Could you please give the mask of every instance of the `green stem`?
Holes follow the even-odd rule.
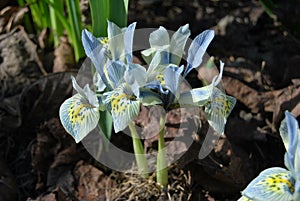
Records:
[[[132,136],[133,144],[134,151],[137,164],[138,170],[140,174],[143,178],[148,178],[149,176],[149,172],[147,160],[145,156],[144,149],[141,141],[133,123],[130,123],[129,126],[130,131]]]
[[[168,174],[166,157],[165,150],[165,143],[164,138],[165,128],[164,130],[165,124],[165,117],[161,117],[160,120],[160,129],[158,141],[158,146],[157,165],[157,183],[158,183],[165,187],[168,185]]]

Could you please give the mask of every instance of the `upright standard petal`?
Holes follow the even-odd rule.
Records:
[[[104,51],[100,42],[97,38],[93,36],[90,32],[85,29],[82,32],[82,41],[83,45],[86,55],[90,58],[98,72],[100,73],[100,76],[103,72],[103,70],[102,69],[105,63],[105,60]]]
[[[123,62],[119,61],[112,61],[108,60],[106,65],[107,71],[107,76],[109,83],[112,88],[113,89],[120,85],[120,84],[124,82],[124,74],[126,69],[126,65]]]
[[[100,47],[101,48],[102,46],[100,42],[97,38],[93,36],[94,35],[87,30],[85,28],[82,32],[82,40],[84,49],[87,56],[88,56],[94,51]]]
[[[170,41],[168,32],[167,31],[164,27],[160,26],[159,29],[158,29],[150,34],[149,41],[151,48],[159,48],[166,45],[169,45]]]
[[[85,97],[84,99],[80,94],[75,94],[75,95],[65,101],[64,102],[61,106],[59,112],[60,119],[65,130],[75,139],[76,143],[80,142],[83,138],[97,126],[100,116],[98,109],[98,108],[86,101]]]
[[[184,69],[184,66],[179,67],[177,66],[173,66],[171,65],[166,68],[164,72],[164,77],[165,87],[177,98],[179,98],[179,92],[180,94],[179,87],[179,86],[182,80],[181,75]],[[170,100],[168,100],[172,102],[174,101]]]
[[[185,45],[187,40],[190,35],[189,25],[187,24],[185,25],[180,27],[173,35],[171,39],[170,46],[169,58],[169,62],[172,64],[179,65],[183,54],[184,52]]]
[[[165,64],[169,63],[169,54],[170,42],[169,35],[167,31],[164,27],[160,26],[159,29],[156,30],[151,33],[149,37],[150,48],[145,50],[141,52],[143,57],[147,64],[151,64],[150,63],[153,57],[156,52],[159,52],[161,56],[160,62],[161,64]]]
[[[130,24],[124,33],[124,39],[125,55],[127,63],[131,63],[132,61],[132,56],[133,52],[132,48],[133,44],[134,33],[136,25],[135,21],[134,23]]]
[[[186,71],[185,69],[184,76],[185,76],[194,68],[198,67],[202,62],[203,55],[204,55],[208,46],[212,40],[214,36],[214,31],[212,30],[206,30],[197,36],[193,41],[188,51],[187,66]]]
[[[125,57],[124,38],[124,34],[122,31],[122,29],[112,22],[108,21],[108,36],[109,40],[108,45],[112,56],[112,60],[118,60],[125,61]]]
[[[244,191],[242,191],[242,195],[246,197],[251,200],[260,201],[293,201],[293,196],[295,180],[293,178],[292,173],[287,170],[279,167],[270,168],[265,170],[248,185]]]

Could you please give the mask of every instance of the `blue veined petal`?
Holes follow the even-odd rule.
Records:
[[[65,101],[64,102],[61,106],[59,112],[60,119],[63,126],[68,133],[75,139],[76,143],[80,142],[83,138],[89,134],[97,125],[100,117],[100,114],[97,107],[94,106],[87,102],[86,101],[80,94],[75,94],[75,95]]]
[[[108,36],[109,40],[108,45],[112,56],[112,60],[120,60],[124,61],[125,56],[124,39],[124,33],[122,33],[122,29],[112,22],[111,23],[108,19]]]
[[[222,91],[215,87],[214,86],[213,92],[211,95],[211,102],[208,103],[205,107],[205,112],[209,123],[216,132],[223,135],[225,126],[228,117],[234,107],[236,100],[234,97],[228,96],[222,92]]]
[[[147,80],[147,76],[146,69],[142,66],[138,64],[129,63],[127,66],[127,68],[124,75],[124,78],[126,82],[131,88],[136,97],[139,97],[140,87],[144,86],[145,85]]]
[[[244,191],[242,191],[242,195],[254,200],[263,201],[292,201],[293,199],[294,185],[295,181],[292,176],[291,172],[285,169],[277,167],[267,169],[260,173],[258,177],[257,177],[248,185]]]
[[[129,87],[125,85],[121,85],[113,91],[104,94],[105,98],[104,102],[110,106],[114,125],[114,128],[115,132],[118,132],[125,129],[138,115],[140,108],[140,103],[132,93],[129,93],[130,91]]]
[[[83,45],[86,55],[89,56],[93,51],[97,49],[101,49],[102,47],[102,46],[99,40],[91,34],[88,30],[84,29],[82,32],[82,37]]]
[[[181,77],[181,73],[183,72],[184,68],[184,66],[179,67],[177,66],[171,66],[173,65],[169,66],[165,69],[164,74],[165,87],[177,98],[178,98],[179,94],[179,86],[182,80]]]
[[[131,63],[132,61],[132,50],[133,42],[134,32],[136,25],[135,21],[134,23],[130,24],[126,30],[124,34],[124,39],[125,55],[127,63]]]
[[[285,113],[286,117],[282,122],[279,130],[280,132],[280,134],[284,144],[287,151],[285,155],[285,164],[288,169],[293,172],[295,172],[294,161],[295,163],[295,157],[297,145],[299,143],[298,136],[298,125],[297,121],[290,113],[286,111]]]
[[[178,65],[180,64],[181,58],[184,52],[185,45],[187,40],[190,35],[189,25],[187,24],[183,26],[181,26],[173,35],[171,39],[170,46],[170,48],[169,63],[173,64]]]
[[[123,62],[119,61],[109,61],[108,59],[107,64],[107,74],[109,82],[113,89],[114,88],[115,88],[121,84],[124,80],[124,78],[123,78],[126,68],[125,64]]]
[[[212,40],[214,36],[214,31],[212,30],[206,30],[197,36],[193,41],[188,51],[187,66],[186,71],[185,69],[184,76],[185,76],[194,68],[198,67],[202,62],[203,55],[204,55],[206,50],[208,46]]]
[[[101,76],[103,73],[103,68],[106,61],[105,55],[104,54],[105,50],[101,47],[103,47],[98,39],[91,34],[90,32],[85,29],[85,30],[82,31],[82,41],[83,45],[86,55],[90,58],[98,72],[99,72]]]

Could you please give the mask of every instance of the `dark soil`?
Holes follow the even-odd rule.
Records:
[[[184,143],[174,146],[174,150],[187,151],[177,162],[170,175],[170,188],[161,191],[152,180],[143,182],[138,177],[115,172],[100,164],[92,158],[81,144],[76,144],[70,136],[63,129],[58,118],[58,109],[61,103],[72,94],[70,76],[77,73],[69,69],[76,68],[66,39],[59,50],[52,50],[43,46],[41,38],[47,36],[40,34],[28,34],[22,27],[22,19],[19,14],[25,11],[14,2],[0,2],[0,25],[0,118],[0,201],[33,200],[53,201],[78,200],[142,200],[138,195],[143,192],[151,197],[151,200],[168,200],[172,196],[174,200],[229,201],[239,199],[240,191],[261,171],[269,167],[278,166],[283,167],[284,148],[278,130],[280,123],[284,117],[284,110],[290,110],[299,120],[300,114],[300,39],[299,13],[300,7],[298,1],[277,1],[275,10],[276,20],[267,15],[258,1],[220,1],[130,0],[129,22],[138,21],[137,28],[156,28],[163,26],[170,30],[176,30],[182,25],[189,23],[193,38],[205,29],[214,29],[217,35],[206,52],[215,57],[215,64],[220,59],[225,62],[223,82],[226,93],[237,98],[237,103],[228,120],[224,136],[219,140],[210,154],[202,160],[197,157],[209,125],[201,114],[197,118],[189,113],[180,113],[185,118],[178,118],[178,111],[169,111],[168,118],[166,141],[174,138],[174,132],[183,136],[190,135],[195,140],[188,150]],[[150,134],[157,124],[148,119],[149,110],[143,107],[143,111],[136,123],[145,126],[144,135]],[[129,138],[121,134],[112,136],[112,142],[122,142],[124,147],[132,149]],[[191,86],[199,86],[202,70],[192,72],[188,79]],[[188,127],[196,126],[201,128],[195,134],[175,126],[182,123]],[[144,142],[149,152],[157,146],[156,138]],[[89,22],[88,9],[83,1],[82,7],[86,14],[84,21]],[[133,185],[142,187],[138,191],[134,191]],[[57,59],[61,51],[66,57]],[[125,190],[132,188],[132,193]],[[51,72],[65,71],[58,73]]]

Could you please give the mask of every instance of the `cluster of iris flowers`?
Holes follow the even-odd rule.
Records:
[[[94,76],[94,85],[97,90],[91,90],[88,84],[83,89],[78,85],[74,77],[72,77],[73,87],[78,93],[65,101],[60,108],[60,119],[66,131],[72,135],[76,142],[80,142],[89,132],[95,128],[101,118],[99,111],[108,110],[112,115],[115,133],[121,131],[127,127],[137,116],[140,110],[140,104],[147,106],[156,105],[171,106],[179,103],[183,106],[187,105],[204,106],[207,117],[210,124],[218,133],[223,134],[226,120],[232,109],[235,103],[235,99],[224,94],[217,86],[220,83],[224,64],[220,61],[220,74],[216,77],[210,85],[181,93],[179,93],[179,87],[183,78],[194,68],[199,67],[202,62],[202,58],[209,44],[214,36],[213,30],[206,30],[194,39],[188,51],[187,66],[180,65],[181,58],[184,52],[184,47],[187,40],[190,35],[190,31],[188,25],[183,26],[178,29],[170,39],[167,30],[162,27],[150,34],[149,40],[151,48],[141,52],[149,66],[147,69],[143,66],[139,64],[133,63],[132,46],[135,27],[137,23],[132,23],[126,28],[121,29],[112,22],[108,22],[108,38],[95,38],[88,30],[83,30],[82,35],[83,44],[86,54],[92,61],[96,69]]]
[[[224,131],[226,121],[235,104],[235,98],[228,96],[217,87],[221,81],[224,64],[220,61],[220,71],[219,75],[214,77],[211,84],[202,87],[180,92],[180,86],[185,78],[191,70],[200,66],[207,48],[214,36],[214,31],[207,30],[198,35],[192,42],[188,50],[186,65],[181,65],[182,56],[185,55],[184,48],[190,34],[189,25],[182,26],[170,37],[168,31],[163,27],[161,27],[150,34],[149,38],[150,48],[141,52],[144,59],[147,64],[147,68],[139,64],[133,62],[133,41],[136,23],[131,24],[125,28],[120,28],[112,22],[108,22],[108,37],[104,38],[96,38],[88,30],[83,30],[82,35],[82,41],[86,55],[90,58],[96,70],[93,76],[93,89],[91,89],[87,83],[83,89],[79,86],[74,77],[72,77],[73,86],[77,93],[67,100],[61,105],[59,113],[62,124],[68,133],[74,138],[78,143],[93,130],[98,124],[101,119],[100,111],[107,111],[112,115],[114,130],[116,133],[123,130],[127,127],[132,128],[132,123],[139,114],[141,105],[148,106],[160,105],[167,110],[178,107],[204,107],[207,118],[209,123],[214,130],[221,135]]]

